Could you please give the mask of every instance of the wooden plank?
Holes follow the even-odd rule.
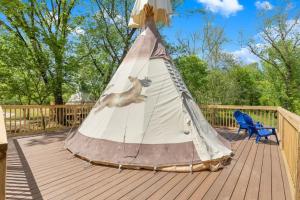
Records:
[[[286,168],[282,152],[281,152],[280,148],[278,148],[278,152],[280,164],[283,180],[284,189],[285,195],[285,197],[287,200],[292,199],[294,198],[292,194],[293,194],[291,184],[292,186],[292,181],[288,170]]]
[[[200,172],[196,178],[185,188],[181,191],[180,190],[180,194],[175,198],[176,200],[189,199],[191,196],[202,183],[207,177],[211,173],[207,171],[202,171],[204,172]]]
[[[252,146],[249,147],[250,149],[247,154],[246,152],[243,154],[242,154],[238,161],[234,167],[226,181],[226,182],[221,191],[219,194],[218,199],[230,199],[231,196],[233,191],[234,190],[241,173],[247,163],[247,159],[250,158],[250,159],[255,157],[256,149],[257,145],[255,144],[253,144],[253,139],[251,142],[251,140],[247,142]]]
[[[120,198],[132,190],[136,187],[146,182],[152,178],[155,174],[153,171],[140,171],[138,174],[138,176],[134,176],[121,183],[99,195],[94,198],[99,199],[114,200]]]
[[[251,106],[237,105],[239,106],[235,105],[200,105],[200,108],[217,109],[227,109],[238,110],[236,109],[243,110],[271,110],[276,111],[277,109],[277,107],[275,106]]]
[[[231,170],[231,165],[234,165],[234,162],[238,159],[246,144],[246,141],[240,141],[235,144],[236,148],[237,146],[237,151],[236,151],[232,161],[231,162],[230,166],[228,166],[221,170],[221,171],[210,173],[206,179],[203,182],[197,189],[196,192],[195,190],[190,198],[191,199],[202,199],[211,188],[215,181],[220,183],[221,180],[222,183],[222,177],[223,175],[219,178],[220,174],[226,174],[225,175],[229,172],[223,172],[224,170],[228,171]],[[218,187],[218,183],[216,183],[214,187]],[[217,178],[220,179],[220,180],[216,180]]]
[[[157,182],[168,174],[167,172],[157,172],[154,177],[153,177],[149,180],[143,184],[142,184],[129,192],[119,199],[125,200],[129,200],[133,199],[137,196],[142,193],[148,188],[157,183]]]
[[[284,200],[285,198],[285,194],[283,182],[282,175],[279,158],[278,153],[278,147],[275,142],[275,141],[272,142],[274,142],[271,146],[271,160],[272,168],[271,172],[272,180],[271,178],[272,184],[272,200]]]
[[[170,199],[174,199],[190,184],[197,176],[198,178],[199,173],[192,173],[194,174],[189,174],[178,184],[172,189],[164,196],[163,197],[162,199],[166,199],[164,200]]]
[[[105,167],[94,166],[86,169],[72,176],[67,177],[64,179],[60,179],[60,181],[51,183],[40,187],[39,188],[42,192],[44,198],[47,199],[55,198],[57,195],[65,192],[77,186],[79,186],[79,184],[82,184],[82,180],[90,180],[94,179],[97,175],[101,174],[103,176],[106,172],[109,169]]]
[[[269,144],[265,144],[263,162],[261,176],[260,186],[259,195],[259,199],[267,200],[271,200],[272,198],[272,180],[271,182],[272,177],[271,168],[272,170],[271,159],[271,149]]]
[[[232,200],[237,200],[244,199],[249,181],[252,170],[255,162],[255,158],[256,158],[259,145],[254,144],[250,152],[243,169],[241,173],[237,183],[235,183],[236,185],[231,197]]]
[[[56,194],[52,196],[48,199],[60,200],[63,200],[67,198],[73,196],[73,198],[76,194],[85,193],[85,190],[102,181],[107,180],[108,180],[114,176],[119,175],[119,171],[117,169],[113,168],[108,168],[108,169],[103,172],[105,173],[100,173],[94,174],[96,175],[89,179],[83,179],[76,184],[72,185],[72,187],[68,188],[62,188],[55,193]]]
[[[207,192],[220,175],[221,173],[221,171],[216,171],[218,172],[211,172],[206,178],[191,195],[189,199],[192,200],[196,200],[203,199]]]
[[[29,173],[25,171],[26,167],[24,164],[25,163],[22,159],[15,147],[13,142],[11,141],[9,145],[9,147],[8,151],[10,151],[10,155],[8,155],[15,159],[9,159],[7,166],[8,171],[9,175],[6,180],[7,188],[6,192],[7,196],[7,199],[33,199],[32,195],[31,194],[31,189],[34,185],[34,182],[30,180],[30,178]],[[36,199],[40,199],[40,196],[36,198]]]
[[[222,171],[220,175],[203,198],[204,200],[207,199],[207,200],[216,199],[225,183],[232,170],[236,164],[242,162],[240,161],[244,161],[246,155],[248,155],[250,148],[252,145],[253,144],[246,141],[243,141],[244,145],[241,146],[236,153],[236,154],[232,161],[231,165],[225,167]]]
[[[83,170],[79,171],[78,172],[66,177],[62,179],[59,178],[57,181],[49,183],[50,184],[41,185],[39,188],[44,191],[42,192],[45,194],[52,193],[50,192],[56,191],[62,186],[64,188],[69,185],[81,180],[83,178],[89,178],[96,173],[100,173],[103,171],[107,170],[107,168],[106,167],[98,166],[91,166],[89,167],[83,167]]]
[[[155,184],[148,188],[140,194],[133,199],[139,200],[143,200],[147,199],[158,190],[166,184],[176,176],[176,173],[168,173],[166,176],[161,179]]]
[[[133,170],[128,173],[124,173],[122,172],[118,175],[120,176],[113,176],[113,178],[96,184],[86,190],[85,190],[83,194],[81,193],[73,197],[69,198],[69,197],[65,199],[92,199],[109,189],[133,177],[138,176],[140,177],[141,174],[145,175],[145,172],[141,173],[140,174],[138,170]],[[90,191],[87,193],[85,192]]]
[[[186,173],[178,173],[177,175],[168,182],[162,187],[154,193],[154,194],[147,198],[149,200],[155,200],[160,199],[166,194],[174,187],[184,179],[187,175]]]

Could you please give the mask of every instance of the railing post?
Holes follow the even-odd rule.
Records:
[[[298,142],[297,157],[297,176],[295,188],[296,189],[295,192],[295,199],[298,200],[300,199],[300,127],[299,125],[298,132]]]
[[[212,110],[212,114],[211,112],[212,118],[212,122],[211,120],[212,126],[215,126],[216,117],[215,113],[215,109],[213,107]]]
[[[4,200],[5,198],[5,193],[6,175],[6,165],[7,147],[7,138],[4,121],[4,114],[1,107],[0,108],[0,200]]]

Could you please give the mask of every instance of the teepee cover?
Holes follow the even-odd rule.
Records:
[[[215,170],[227,163],[231,155],[230,144],[215,131],[206,120],[201,111],[193,99],[176,68],[168,55],[156,28],[154,19],[155,7],[146,4],[145,8],[147,20],[143,31],[136,40],[100,98],[78,130],[72,133],[66,140],[65,145],[73,153],[92,162],[97,163],[122,167],[155,169],[169,171],[186,171],[208,169]]]

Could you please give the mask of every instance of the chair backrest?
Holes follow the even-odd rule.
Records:
[[[245,122],[246,123],[250,126],[255,126],[254,123],[253,119],[247,114],[244,113],[243,116],[242,116]]]
[[[247,128],[247,124],[244,119],[243,115],[245,114],[239,110],[236,110],[233,115],[234,115],[234,116],[236,120],[242,129],[243,128]]]
[[[244,119],[247,124],[249,133],[251,134],[253,133],[257,133],[257,129],[255,124],[254,123],[253,119],[247,114],[244,113],[243,116]]]

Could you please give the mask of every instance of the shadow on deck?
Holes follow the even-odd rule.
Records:
[[[52,199],[56,200],[63,199],[139,199],[151,199],[155,200],[162,199],[204,199],[208,200],[221,199],[261,199],[266,200],[270,199],[287,200],[291,199],[290,189],[282,157],[278,146],[272,141],[256,144],[253,138],[249,140],[244,134],[238,135],[227,129],[217,129],[219,133],[230,140],[235,155],[230,165],[219,171],[215,172],[204,171],[193,173],[179,173],[157,172],[142,170],[122,170],[120,174],[118,169],[102,166],[93,166],[82,160],[73,156],[63,148],[64,134],[46,135],[9,140],[7,175],[7,199]]]

